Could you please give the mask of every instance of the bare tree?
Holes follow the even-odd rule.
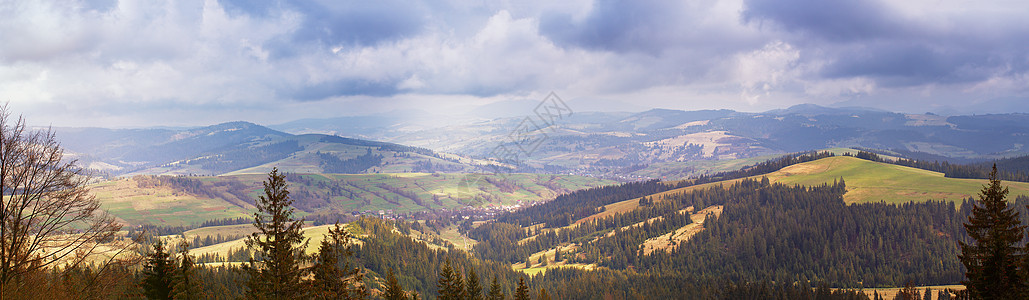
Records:
[[[0,184],[2,191],[0,202],[0,292],[13,294],[30,287],[21,287],[20,278],[53,266],[76,267],[101,251],[102,242],[112,240],[120,227],[111,216],[101,209],[100,204],[89,191],[87,185],[91,177],[73,161],[64,161],[64,152],[51,129],[41,130],[28,130],[22,116],[14,120],[6,104],[0,107]]]

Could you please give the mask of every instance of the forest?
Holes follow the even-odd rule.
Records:
[[[751,177],[772,172],[791,165],[833,156],[826,152],[786,156],[735,171],[673,182],[645,181],[580,190],[560,195],[554,200],[508,213],[480,224],[445,216],[425,221],[359,217],[342,226],[338,222],[314,245],[299,233],[307,221],[295,215],[286,182],[307,178],[273,170],[254,206],[260,209],[253,219],[235,218],[207,221],[201,227],[252,223],[260,232],[248,235],[194,237],[172,245],[170,239],[193,227],[142,226],[129,231],[122,239],[133,239],[137,259],[100,261],[21,273],[3,287],[21,299],[27,289],[48,291],[24,298],[57,298],[83,294],[83,298],[218,299],[260,298],[363,299],[511,299],[726,299],[753,298],[826,299],[871,299],[859,289],[921,285],[942,285],[963,282],[972,270],[965,258],[966,244],[982,237],[969,234],[969,221],[982,217],[987,197],[1003,199],[996,170],[986,175],[994,188],[981,190],[979,199],[969,198],[958,203],[932,200],[899,204],[877,203],[846,204],[842,199],[848,188],[844,177],[816,186],[785,185]],[[438,235],[446,225],[460,223],[460,231],[478,242],[467,252],[440,238],[424,239],[429,230]],[[194,193],[204,193],[202,182],[189,177],[139,177],[137,185],[173,185]],[[1001,206],[1000,213],[1016,219],[1011,228],[1025,228],[1029,197],[1018,196]],[[247,246],[224,254],[191,255],[191,250],[243,237]],[[607,204],[638,198],[637,208],[603,214]],[[656,240],[690,226],[703,226],[686,239]],[[670,190],[728,179],[742,179],[726,184],[675,192]],[[1011,243],[1024,246],[1028,240],[1021,230]],[[969,296],[960,291],[938,291],[940,296]],[[884,159],[863,151],[856,156],[871,160]],[[663,246],[644,251],[643,244],[656,241]],[[518,270],[544,268],[534,276]],[[695,218],[701,211],[709,211],[698,225]],[[939,165],[903,161],[899,162],[930,167]],[[420,202],[418,195],[397,194]],[[243,199],[243,187],[231,187]],[[502,188],[507,183],[496,180],[490,183]],[[315,223],[332,224],[324,217]]]

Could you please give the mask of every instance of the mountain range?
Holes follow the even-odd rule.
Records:
[[[233,122],[188,129],[141,129],[55,128],[69,154],[90,168],[114,175],[137,174],[194,174],[211,175],[265,172],[274,166],[290,171],[311,173],[330,172],[326,167],[360,159],[370,160],[366,168],[347,169],[345,173],[408,172],[490,172],[489,164],[504,164],[518,172],[543,173],[567,173],[628,179],[666,175],[656,170],[677,167],[675,176],[685,176],[681,170],[694,168],[698,162],[757,157],[835,147],[858,147],[900,151],[956,160],[1001,158],[1025,154],[1029,143],[1029,113],[945,116],[930,114],[904,114],[860,107],[832,108],[807,104],[759,113],[718,110],[689,111],[656,109],[636,113],[614,112],[575,112],[547,126],[524,127],[534,116],[457,120],[411,112],[400,114],[299,120],[267,127],[245,122]],[[498,156],[498,148],[517,153],[515,158]],[[534,139],[531,150],[519,144],[527,137]]]

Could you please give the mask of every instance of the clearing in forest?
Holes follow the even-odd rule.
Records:
[[[704,229],[703,224],[708,214],[714,214],[716,217],[721,215],[724,208],[722,205],[708,207],[695,213],[690,216],[693,222],[678,229],[672,232],[656,237],[647,240],[641,245],[644,255],[648,255],[655,251],[660,250],[670,251],[674,250],[682,243],[688,241],[691,237],[700,232]]]

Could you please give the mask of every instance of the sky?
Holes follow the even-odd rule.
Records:
[[[474,1],[470,0],[294,1],[203,0],[189,1],[129,0],[0,0],[0,100],[33,124],[62,126],[129,127],[205,125],[240,120],[269,125],[300,119],[403,112],[461,115],[537,101],[554,91],[575,111],[640,111],[652,108],[691,110],[720,108],[757,112],[804,103],[838,107],[857,106],[904,112],[954,114],[1029,111],[1029,4],[1022,0],[975,1],[955,0],[857,1],[851,0],[607,1]]]

